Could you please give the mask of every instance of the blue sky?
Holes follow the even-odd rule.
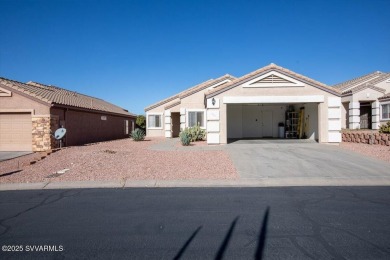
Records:
[[[0,0],[0,76],[24,82],[30,80],[58,86],[104,99],[138,114],[148,105],[211,78],[216,78],[227,73],[237,76],[241,76],[272,62],[314,79],[330,85],[378,70],[390,73],[390,0],[384,0],[290,1],[284,0],[262,1],[185,1],[146,1],[26,1],[18,0],[8,1]]]

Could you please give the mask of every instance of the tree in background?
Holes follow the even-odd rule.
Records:
[[[138,115],[136,119],[136,125],[141,128],[144,129],[146,128],[146,119],[144,115]]]

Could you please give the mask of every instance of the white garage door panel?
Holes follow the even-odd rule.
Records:
[[[20,114],[22,113],[2,113],[0,116],[0,151],[32,151],[32,123],[31,114],[26,113]]]

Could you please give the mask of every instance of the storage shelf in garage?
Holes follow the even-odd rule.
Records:
[[[293,112],[287,111],[289,112],[286,112],[285,132],[285,138],[290,139],[298,138],[298,131],[297,133],[298,128],[299,112]]]

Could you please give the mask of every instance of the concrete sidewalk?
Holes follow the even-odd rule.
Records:
[[[292,177],[290,178],[268,178],[252,180],[245,179],[233,180],[146,180],[106,181],[85,181],[63,182],[51,182],[29,183],[6,183],[0,184],[0,191],[13,190],[38,190],[61,189],[95,188],[156,188],[179,187],[281,187],[304,186],[390,186],[390,177],[383,177],[347,178],[341,178],[309,177],[302,178]]]

